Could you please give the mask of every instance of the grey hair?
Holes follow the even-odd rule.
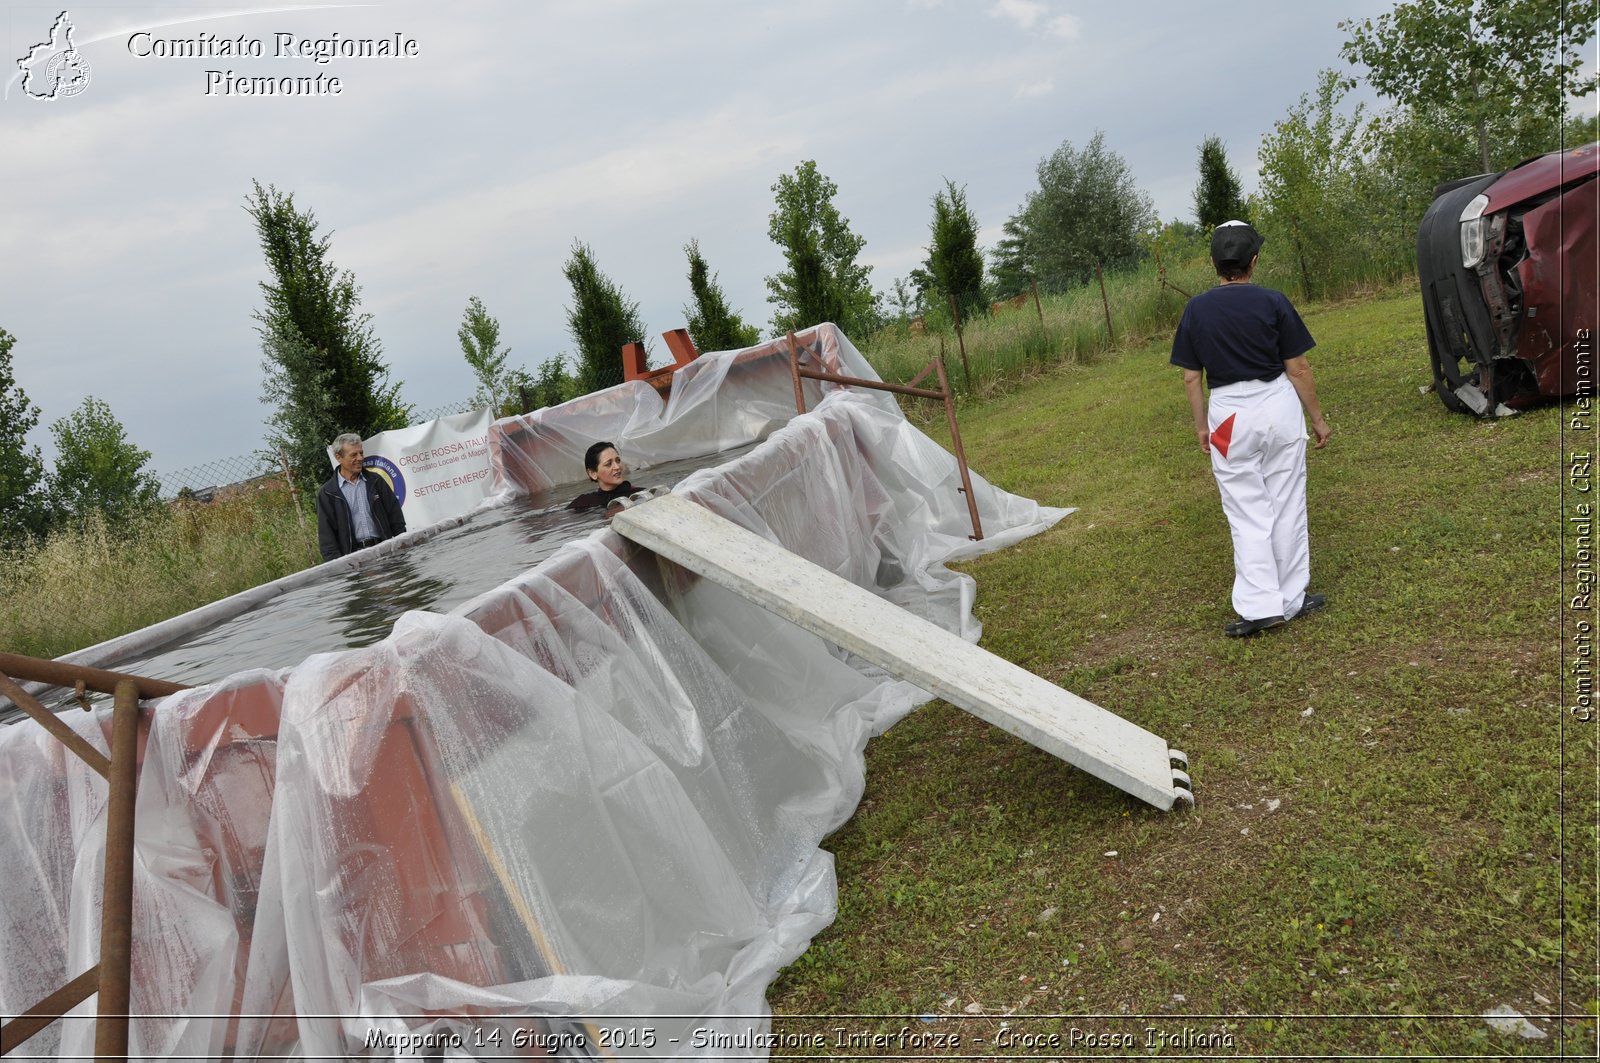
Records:
[[[346,432],[338,436],[333,442],[333,449],[336,455],[342,455],[347,447],[352,444],[363,444],[362,437],[358,434],[351,432]]]

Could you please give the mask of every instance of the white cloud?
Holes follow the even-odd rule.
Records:
[[[1031,30],[1048,12],[1046,5],[1036,0],[998,0],[989,11],[990,16],[1009,20],[1023,30]]]
[[[1037,27],[1046,35],[1064,39],[1076,39],[1081,34],[1081,21],[1074,15],[1063,13],[1053,13],[1049,5],[1041,0],[998,0],[989,10],[990,16],[1007,20],[1025,31],[1032,31]]]
[[[1018,86],[1015,92],[1015,97],[1023,99],[1034,98],[1047,95],[1054,90],[1054,80],[1049,77],[1038,81],[1023,84]]]
[[[1054,89],[1054,81],[1044,70],[1044,64],[1040,59],[1009,55],[980,62],[962,61],[932,66],[893,78],[874,89],[875,105],[911,103],[937,97],[949,99],[997,90],[1002,91],[1016,83],[1018,78],[1034,77],[1033,81],[1024,83],[1015,93],[1019,96],[1041,95]]]
[[[1075,39],[1079,37],[1081,32],[1081,22],[1077,17],[1070,14],[1052,16],[1046,24],[1046,32],[1050,35],[1066,39]]]
[[[405,276],[413,291],[422,292],[439,275],[463,269],[482,248],[501,242],[536,241],[541,233],[559,233],[559,246],[571,237],[579,219],[671,213],[669,205],[709,183],[726,182],[734,176],[774,172],[801,151],[802,143],[782,131],[765,131],[749,116],[723,110],[678,123],[661,125],[651,141],[640,141],[563,165],[550,166],[495,186],[464,187],[419,206],[344,230],[343,254],[360,277]],[[436,252],[426,266],[419,266],[412,251],[420,245]]]

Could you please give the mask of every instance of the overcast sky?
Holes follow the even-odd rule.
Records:
[[[965,186],[988,246],[1034,184],[1036,163],[1066,140],[1081,148],[1100,129],[1166,218],[1191,218],[1198,143],[1219,134],[1248,191],[1255,189],[1258,143],[1326,67],[1341,67],[1339,20],[1389,11],[1391,0],[1243,0],[1222,6],[1179,0],[813,0],[766,3],[717,0],[535,0],[495,3],[260,6],[116,4],[67,8],[91,80],[76,96],[29,99],[16,61],[48,37],[61,7],[0,1],[6,97],[0,103],[0,326],[16,335],[16,378],[44,415],[32,438],[51,454],[47,426],[93,395],[106,401],[163,474],[263,446],[260,345],[252,321],[266,269],[243,201],[253,178],[291,192],[333,234],[332,261],[354,273],[402,398],[424,409],[466,400],[475,387],[454,335],[471,294],[499,319],[512,363],[530,367],[573,348],[564,320],[570,292],[560,270],[575,239],[589,243],[601,268],[638,302],[650,336],[684,324],[686,240],[696,238],[734,307],[765,328],[771,316],[762,279],[782,266],[766,232],[775,178],[809,158],[840,187],[835,203],[861,236],[880,291],[924,257],[931,197],[947,177]],[[413,41],[415,54],[396,58],[274,58],[283,33],[299,41],[360,38]],[[340,93],[292,98],[223,94],[229,71],[236,78],[336,76]],[[242,37],[263,55],[184,58],[156,52]]]

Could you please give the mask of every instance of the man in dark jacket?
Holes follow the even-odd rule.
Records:
[[[400,506],[390,486],[382,476],[364,470],[364,445],[358,434],[344,433],[333,444],[339,470],[319,490],[316,500],[319,546],[325,560],[330,560],[376,544],[404,532],[406,527]]]

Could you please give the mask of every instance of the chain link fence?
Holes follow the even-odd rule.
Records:
[[[245,487],[258,480],[282,475],[282,468],[275,454],[263,451],[241,456],[222,458],[166,473],[155,473],[161,485],[161,497],[168,501],[187,491],[199,500],[208,501],[224,489]],[[414,426],[446,416],[469,412],[480,407],[470,399],[414,412],[410,423]]]
[[[419,425],[442,417],[470,412],[482,407],[469,399],[457,403],[449,404],[425,410],[414,411],[411,421],[411,425]]]
[[[219,459],[167,473],[158,473],[163,499],[170,499],[178,496],[186,490],[202,500],[209,500],[218,490],[251,482],[265,476],[282,475],[277,462],[260,453]]]

